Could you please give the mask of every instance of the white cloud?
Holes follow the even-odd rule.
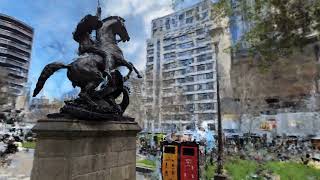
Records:
[[[146,61],[146,45],[145,40],[151,36],[151,20],[160,17],[164,16],[173,12],[171,5],[172,0],[106,0],[101,2],[102,4],[102,16],[105,17],[112,15],[117,15],[125,18],[130,16],[132,18],[133,16],[134,21],[138,21],[142,22],[143,27],[132,27],[135,28],[141,29],[143,36],[138,38],[134,38],[129,42],[122,45],[123,52],[125,55],[129,55],[136,54],[137,59],[134,60],[128,59],[130,61],[134,61],[135,66],[140,70],[144,69]]]
[[[151,24],[151,20],[160,17],[164,16],[173,12],[171,5],[172,5],[172,0],[106,0],[102,2],[103,14],[101,14],[105,17],[112,15],[116,15],[124,17],[127,16],[136,16],[141,18],[144,22],[145,27],[143,28],[145,32],[149,32],[150,30]],[[150,35],[149,33],[146,35]]]
[[[120,44],[121,49],[126,53],[130,54],[134,54],[139,48],[143,42],[142,40],[137,40],[133,41],[130,41],[126,43],[122,44]]]
[[[129,16],[143,14],[149,11],[150,11],[154,10],[155,6],[157,8],[170,8],[171,2],[171,0],[106,0],[102,2],[102,7],[108,11],[103,14],[104,15],[113,15],[126,16],[131,15]]]

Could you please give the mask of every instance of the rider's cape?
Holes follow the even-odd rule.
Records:
[[[75,31],[73,33],[73,39],[78,42],[80,42],[81,36],[88,32],[90,35],[93,30],[96,30],[102,27],[102,22],[97,16],[93,16],[89,14],[82,19],[81,20],[78,24]]]

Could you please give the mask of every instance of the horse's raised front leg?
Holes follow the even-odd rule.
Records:
[[[142,77],[139,72],[131,62],[128,63],[132,66],[133,69],[136,73],[138,78],[142,78]]]
[[[124,61],[124,58],[115,58],[116,62],[116,66],[123,66],[127,67],[129,71],[127,75],[124,77],[124,81],[128,80],[129,79],[131,74],[133,70],[132,64],[128,63],[125,59]]]
[[[124,66],[128,68],[129,70],[128,74],[125,76],[125,80],[129,79],[131,74],[133,70],[136,72],[138,78],[142,78],[142,77],[139,72],[134,66],[131,62],[126,61],[125,59],[121,58],[122,59],[118,59],[118,66]]]

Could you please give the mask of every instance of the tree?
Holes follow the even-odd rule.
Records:
[[[258,55],[266,62],[278,59],[280,57],[291,55],[295,51],[300,50],[312,41],[320,39],[320,0],[218,0],[213,6],[212,20],[219,23],[229,16],[229,24],[238,23],[239,19],[233,17],[240,17],[240,21],[241,21],[248,27],[241,40],[231,46],[234,51],[238,51],[244,42],[248,43],[247,49],[251,55]],[[174,7],[185,0],[172,0]]]
[[[242,66],[237,75],[238,77],[235,81],[236,90],[234,95],[238,101],[237,102],[236,111],[239,116],[239,129],[241,132],[243,124],[245,118],[249,120],[249,127],[248,131],[250,132],[252,130],[252,126],[254,117],[255,116],[259,115],[261,110],[264,108],[265,103],[264,98],[265,98],[261,91],[259,90],[262,88],[256,87],[260,85],[256,82],[259,78],[256,72],[251,69],[251,71],[247,68],[251,68],[247,66]]]
[[[241,19],[250,27],[245,33],[241,40],[247,42],[249,45],[248,50],[253,54],[257,54],[267,61],[278,59],[278,58],[292,54],[295,50],[300,50],[308,44],[309,44],[312,39],[319,39],[320,23],[320,1],[316,0],[238,0],[234,1],[226,0],[219,0],[214,6],[215,15],[214,20],[218,20],[222,17],[229,16],[229,17],[236,16],[241,16]],[[238,42],[233,48],[237,50],[240,42]],[[233,23],[231,19],[230,23]]]

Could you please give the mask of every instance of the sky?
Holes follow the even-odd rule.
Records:
[[[31,91],[33,91],[37,80],[44,66],[52,62],[57,61],[62,62],[67,64],[73,61],[76,56],[78,45],[72,38],[72,34],[78,22],[87,14],[95,14],[97,4],[97,0],[0,0],[0,13],[8,15],[20,20],[33,27],[35,32],[34,36],[28,82],[31,86]],[[127,30],[131,38],[129,42],[119,44],[122,50],[126,59],[134,64],[139,70],[143,70],[146,62],[146,39],[150,38],[151,34],[151,20],[175,12],[172,8],[172,0],[100,0],[102,11],[102,18],[112,15],[117,15],[123,17],[126,21]],[[71,91],[73,88],[66,75],[66,70],[60,70],[49,78],[39,96],[44,95],[51,99],[60,98],[64,94]],[[179,0],[184,2],[178,8],[182,8],[190,6],[198,2],[200,0]]]

